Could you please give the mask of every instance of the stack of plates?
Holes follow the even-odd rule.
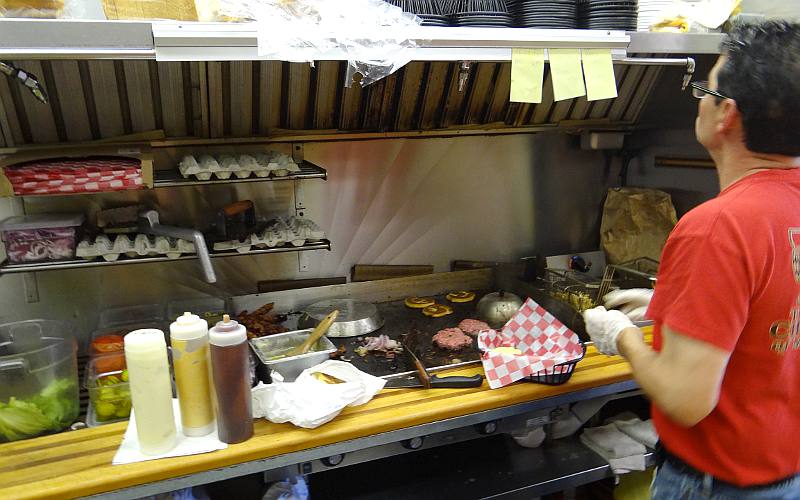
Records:
[[[648,31],[650,26],[661,20],[663,16],[663,11],[673,3],[672,0],[639,0],[637,31]]]
[[[637,0],[582,0],[578,9],[578,22],[580,27],[584,28],[602,30],[619,30],[632,31],[637,29]]]
[[[415,14],[423,20],[421,24],[423,26],[431,26],[446,27],[450,25],[448,16],[443,15],[431,14]]]
[[[508,7],[514,18],[514,25],[518,27],[529,28],[576,28],[577,0],[507,0]]]
[[[468,27],[512,27],[512,18],[510,14],[503,12],[475,11],[463,12],[456,13],[451,16],[452,24],[457,26]]]

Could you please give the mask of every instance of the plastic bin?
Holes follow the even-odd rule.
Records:
[[[131,407],[130,387],[128,381],[124,353],[119,353],[96,356],[90,360],[87,367],[84,385],[88,392],[90,399],[89,414],[87,414],[87,424],[99,425],[124,420],[129,418]]]
[[[151,304],[147,305],[128,306],[105,309],[101,312],[97,330],[93,332],[91,341],[88,350],[91,357],[106,354],[115,350],[122,353],[122,344],[117,345],[117,349],[109,349],[112,345],[107,345],[100,351],[96,350],[95,342],[97,338],[116,335],[124,337],[128,333],[137,329],[154,328],[165,332],[166,341],[169,342],[168,334],[169,322],[166,317],[164,304]]]
[[[19,440],[62,430],[71,425],[79,415],[79,401],[76,347],[74,336],[75,328],[70,322],[37,319],[0,325],[0,422],[0,442]]]
[[[78,232],[85,219],[84,214],[40,214],[11,217],[0,222],[0,229],[8,258],[11,263],[23,263],[70,259],[74,259],[78,238]]]
[[[156,328],[163,329],[164,325],[167,321],[164,304],[149,304],[147,305],[139,305],[109,308],[102,311],[100,315],[98,326],[99,330],[129,325],[152,325],[145,328]]]

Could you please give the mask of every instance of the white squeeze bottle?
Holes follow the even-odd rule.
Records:
[[[176,445],[176,429],[172,401],[171,383],[164,332],[156,329],[143,329],[131,332],[124,337],[124,349],[129,378],[132,403],[140,450],[143,454],[156,455],[170,451]]]
[[[205,436],[215,429],[214,411],[211,400],[209,362],[208,323],[196,315],[186,312],[170,325],[170,336],[172,351],[174,372],[181,413],[182,433],[187,436]]]

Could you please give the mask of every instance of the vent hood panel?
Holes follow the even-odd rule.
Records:
[[[448,62],[412,62],[393,75],[365,88],[344,86],[345,61],[319,61],[314,68],[307,64],[270,61],[197,62],[162,62],[139,60],[18,60],[12,63],[37,75],[51,97],[49,104],[41,104],[15,82],[0,77],[0,147],[104,139],[162,128],[170,138],[225,138],[276,137],[309,133],[415,133],[429,131],[488,130],[513,131],[538,127],[577,126],[629,126],[635,124],[662,68],[658,66],[615,65],[619,94],[618,99],[590,102],[582,98],[553,103],[551,77],[546,71],[543,102],[535,105],[509,102],[510,62],[473,62],[464,91],[458,92],[459,63]]]

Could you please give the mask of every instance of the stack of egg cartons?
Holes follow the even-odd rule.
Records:
[[[116,261],[122,255],[132,258],[141,257],[164,256],[171,259],[176,259],[185,254],[196,254],[194,243],[185,240],[161,236],[156,236],[141,234],[131,235],[125,234],[113,235],[99,234],[94,239],[86,238],[77,245],[76,255],[87,260],[93,260],[97,258],[102,258],[107,261]]]
[[[234,240],[214,243],[213,247],[214,251],[228,251],[235,250],[241,253],[246,253],[252,248],[273,248],[289,244],[295,247],[300,247],[309,242],[316,242],[325,238],[325,234],[315,222],[306,218],[292,216],[287,218],[283,217],[277,217],[268,221],[264,230],[250,235],[242,241]]]
[[[215,157],[207,154],[196,157],[192,155],[185,155],[179,164],[179,171],[184,178],[194,177],[201,181],[207,181],[211,179],[212,175],[221,180],[226,180],[234,176],[239,179],[244,179],[254,175],[259,178],[274,177],[283,177],[302,171],[295,161],[288,155],[281,153],[270,151],[265,153],[230,155],[226,154]]]

